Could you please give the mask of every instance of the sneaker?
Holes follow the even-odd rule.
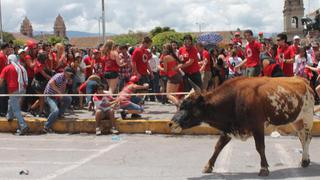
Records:
[[[123,111],[120,112],[120,113],[122,120],[125,120],[126,118],[127,113],[123,110]]]
[[[110,130],[111,133],[114,134],[119,134],[119,131],[114,127],[113,126]]]
[[[53,129],[51,128],[44,127],[43,131],[42,129],[43,132],[48,134],[53,133],[54,133]]]
[[[16,134],[16,135],[20,136],[27,135],[28,131],[29,131],[29,127],[27,127],[23,128],[21,131],[21,129],[17,129]]]
[[[12,122],[13,120],[13,118],[7,118],[8,123],[9,122]]]
[[[137,114],[133,114],[132,113],[131,118],[136,119],[138,119],[142,117],[141,115]]]
[[[102,132],[100,128],[96,128],[96,136],[98,136],[102,135]]]

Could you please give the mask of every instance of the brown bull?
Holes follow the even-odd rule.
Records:
[[[176,132],[199,125],[203,122],[220,130],[221,135],[215,147],[213,155],[206,165],[203,171],[205,173],[211,173],[218,155],[224,147],[230,141],[232,136],[239,137],[244,140],[253,135],[255,141],[256,149],[261,157],[261,163],[260,176],[268,176],[269,172],[268,165],[265,154],[265,144],[264,135],[265,125],[269,124],[276,125],[283,125],[291,123],[297,132],[302,145],[303,150],[301,166],[306,167],[310,164],[309,151],[309,146],[311,139],[311,132],[313,121],[314,95],[313,91],[304,79],[298,78],[237,78],[229,81],[213,91],[204,93],[199,92],[199,87],[193,87],[197,90],[184,100],[181,105],[179,110],[172,119],[173,123],[170,124],[172,130]]]

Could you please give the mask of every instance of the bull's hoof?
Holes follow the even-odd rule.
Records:
[[[301,165],[301,167],[305,168],[309,166],[310,162],[310,159],[306,160],[302,160]]]
[[[211,166],[207,165],[206,165],[203,170],[202,173],[203,173],[207,174],[212,173],[213,169]]]
[[[259,175],[259,176],[264,177],[265,177],[269,175],[269,170],[265,168],[264,168],[260,170]]]

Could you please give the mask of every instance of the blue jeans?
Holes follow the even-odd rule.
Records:
[[[50,114],[46,123],[45,122],[45,127],[50,129],[53,124],[58,118],[60,116],[64,114],[66,108],[67,109],[71,104],[72,98],[68,96],[65,96],[60,98],[62,99],[59,101],[55,99],[52,97],[45,97],[45,102],[49,105],[50,109]],[[60,107],[57,107],[59,106],[60,104]],[[60,111],[59,109],[60,108]]]
[[[86,90],[86,94],[94,94],[96,89],[97,89],[98,83],[98,82],[91,80],[90,79],[87,83]],[[86,96],[86,103],[88,103],[92,100],[92,96]]]
[[[15,116],[18,120],[18,121],[20,129],[23,129],[27,127],[27,125],[21,113],[20,102],[21,97],[16,97],[10,96],[8,102],[8,108],[7,119],[13,119]],[[11,94],[24,94],[25,92],[25,90],[20,90],[22,91],[17,91]]]

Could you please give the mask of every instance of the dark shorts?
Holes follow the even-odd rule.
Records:
[[[182,80],[183,77],[182,76],[180,73],[178,73],[173,76],[168,78],[168,82],[174,84],[180,84]]]
[[[108,79],[114,79],[118,77],[119,77],[119,73],[117,72],[106,72],[105,74],[105,78]]]
[[[37,93],[43,93],[47,84],[47,81],[39,81],[34,79],[32,82],[31,86],[33,90]]]

